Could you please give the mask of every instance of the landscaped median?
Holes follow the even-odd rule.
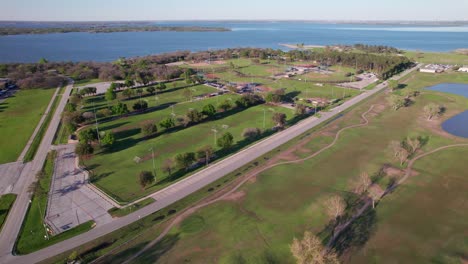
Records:
[[[47,225],[45,224],[44,219],[46,213],[47,201],[54,168],[54,164],[56,153],[55,151],[51,151],[48,155],[42,171],[37,176],[37,183],[31,186],[29,191],[33,192],[33,196],[30,203],[29,207],[17,240],[15,246],[15,253],[20,254],[27,254],[38,250],[67,239],[89,230],[93,227],[94,223],[93,221],[86,222],[68,231],[55,235],[49,234]]]

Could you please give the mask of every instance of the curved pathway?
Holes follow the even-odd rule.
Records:
[[[346,130],[354,128],[367,126],[369,124],[369,120],[365,116],[374,109],[374,104],[365,112],[361,116],[364,121],[363,123],[348,126],[341,129],[336,133],[334,140],[330,144],[314,153],[311,155],[304,158],[288,161],[280,162],[269,165],[265,167],[253,174],[248,176],[235,186],[234,188],[213,200],[205,202],[187,209],[182,213],[174,219],[172,221],[155,240],[152,241],[141,250],[134,255],[129,259],[124,262],[124,264],[130,263],[137,257],[163,239],[169,231],[187,217],[197,211],[197,210],[215,203],[224,199],[236,191],[244,184],[252,178],[265,171],[274,167],[282,165],[297,163],[305,161],[313,158],[317,156],[323,152],[331,148],[336,144],[339,139],[341,134]]]

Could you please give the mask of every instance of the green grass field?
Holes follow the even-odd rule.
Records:
[[[169,185],[180,178],[170,177],[161,171],[161,165],[165,160],[183,152],[194,151],[205,145],[210,145],[215,149],[219,149],[215,146],[212,128],[220,130],[218,137],[226,130],[234,135],[234,142],[240,141],[243,129],[250,127],[257,127],[262,129],[263,124],[264,108],[266,112],[266,129],[274,126],[271,117],[274,111],[286,113],[290,119],[293,115],[292,110],[278,107],[260,105],[248,109],[241,112],[211,121],[205,122],[170,133],[165,133],[149,140],[141,140],[142,136],[139,130],[139,123],[146,120],[152,120],[157,123],[164,118],[171,116],[172,109],[168,108],[154,112],[143,114],[113,121],[100,125],[100,131],[112,130],[121,132],[116,132],[117,141],[109,152],[101,152],[85,163],[96,174],[95,184],[121,201],[131,201]],[[142,191],[137,182],[137,174],[143,170],[152,170],[151,147],[155,149],[156,174],[158,183]],[[216,104],[217,100],[221,101],[227,98],[236,99],[236,95],[225,95],[219,97],[191,103],[179,104],[174,107],[174,113],[178,115],[186,113],[189,108],[201,109],[204,105],[209,103]],[[137,156],[145,161],[137,164],[132,160]]]
[[[61,95],[57,95],[54,99],[50,110],[40,128],[28,150],[25,155],[24,160],[25,162],[33,160],[42,140],[43,137],[48,128],[56,109],[58,104],[61,99]]]
[[[94,84],[98,83],[103,82],[102,80],[98,79],[85,79],[87,80],[83,80],[75,81],[74,84],[75,87],[80,86],[85,86]]]
[[[451,64],[464,65],[468,64],[468,55],[459,54],[454,52],[448,53],[441,53],[423,52],[407,51],[403,54],[407,57],[416,61],[424,63],[428,63]]]
[[[55,89],[35,89],[31,90],[20,90],[12,97],[5,100],[4,102],[0,103],[0,128],[2,132],[2,137],[0,137],[0,146],[2,146],[2,151],[0,151],[0,164],[15,161],[21,153],[27,142],[31,136],[40,119],[51,99]]]
[[[43,219],[44,219],[46,211],[48,195],[52,178],[54,167],[55,152],[50,152],[44,165],[43,170],[43,176],[40,177],[37,187],[22,225],[18,239],[15,245],[15,252],[18,254],[27,254],[38,250],[67,239],[89,230],[92,228],[93,223],[92,221],[84,223],[70,230],[54,236],[47,236],[46,229]]]
[[[1,196],[0,197],[0,231],[1,231],[4,221],[5,221],[11,207],[16,199],[16,194],[6,194]]]
[[[424,91],[412,106],[396,112],[388,109],[371,115],[371,122],[369,126],[346,131],[334,147],[315,158],[296,165],[283,165],[264,172],[258,176],[256,182],[243,187],[244,197],[234,202],[220,202],[200,210],[182,222],[180,226],[173,229],[164,240],[135,261],[139,263],[177,263],[187,261],[194,263],[295,263],[288,247],[294,237],[301,237],[306,229],[318,234],[324,229],[326,222],[322,201],[332,194],[345,194],[349,189],[350,182],[357,178],[360,172],[365,171],[372,175],[385,163],[397,164],[388,150],[390,140],[401,140],[407,136],[428,136],[429,140],[422,150],[426,151],[448,144],[453,144],[454,139],[444,137],[425,126],[421,117],[424,105],[434,101],[445,104],[448,110],[447,116],[465,109],[467,100],[458,96],[445,97],[439,93]],[[466,230],[466,206],[463,202],[466,198],[466,180],[464,176],[463,157],[468,153],[466,149],[443,152],[437,155],[427,157],[415,166],[419,174],[382,201],[376,210],[376,217],[371,217],[359,228],[364,228],[345,250],[344,261],[359,263],[379,262],[386,263],[427,263],[432,261],[445,263],[465,255],[468,250],[462,230]],[[458,74],[444,74],[435,78],[416,74],[409,77],[407,89],[419,89],[425,85],[454,80],[468,84],[468,78]],[[359,115],[373,104],[382,104],[385,96],[381,94],[369,102],[357,107],[346,117],[331,123],[337,129],[360,121]],[[305,149],[314,150],[330,141],[330,135],[321,135],[306,144]],[[294,153],[299,157],[308,155],[302,151]],[[457,142],[468,142],[459,138]]]

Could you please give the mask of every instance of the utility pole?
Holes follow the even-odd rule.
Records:
[[[263,129],[265,129],[266,125],[266,109],[263,109],[264,114],[263,117]]]
[[[217,132],[218,132],[216,128],[213,128],[212,130],[214,133],[214,143],[216,147],[216,145],[217,141],[216,143],[217,139]]]
[[[153,171],[155,178],[155,182],[156,180],[156,173],[155,162],[154,149],[154,145],[152,145],[150,150],[152,153],[152,159]]]
[[[93,109],[95,117],[95,122],[97,134],[99,145],[101,145],[100,136],[99,130],[98,127],[98,123],[95,109],[95,105],[93,101]]]

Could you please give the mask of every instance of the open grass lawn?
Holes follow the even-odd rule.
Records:
[[[138,263],[178,263],[182,262],[199,263],[295,263],[288,247],[294,237],[302,237],[304,230],[310,230],[325,239],[327,233],[320,233],[327,223],[322,202],[333,193],[349,197],[350,183],[358,177],[360,172],[367,171],[372,176],[386,163],[397,164],[387,146],[391,140],[401,140],[408,136],[429,136],[429,141],[421,150],[427,151],[443,145],[468,141],[441,136],[429,127],[422,116],[422,108],[431,101],[445,104],[448,110],[446,118],[454,112],[460,112],[466,108],[466,99],[453,95],[454,101],[431,91],[425,91],[412,106],[394,112],[388,106],[384,109],[377,107],[374,113],[369,114],[371,125],[346,131],[335,146],[313,159],[297,164],[279,166],[264,172],[258,176],[256,182],[248,184],[241,189],[245,196],[233,201],[220,202],[200,210],[184,220],[180,226],[172,229],[167,237],[134,261]],[[467,215],[466,198],[467,179],[464,158],[468,152],[467,148],[458,150],[451,150],[425,158],[417,163],[415,169],[419,173],[381,202],[376,209],[376,213],[360,226],[361,230],[351,241],[351,246],[344,247],[342,258],[345,262],[366,263],[378,262],[389,263],[426,263],[433,261],[445,263],[466,256],[468,250],[464,233],[467,228],[466,219]],[[385,103],[385,95],[381,94],[352,110],[349,114],[331,123],[327,128],[335,131],[342,127],[360,122],[359,116],[373,104],[378,105]],[[294,154],[299,157],[307,156],[306,149],[316,150],[318,145],[324,145],[332,140],[330,135],[322,133]],[[411,78],[406,89],[420,89],[422,83],[431,84],[431,79],[420,80],[418,74]],[[454,80],[468,83],[468,79],[459,75],[447,74],[434,79],[432,83]]]
[[[213,128],[218,130],[218,137],[227,131],[233,134],[235,143],[242,140],[242,132],[245,128],[254,127],[263,128],[264,108],[266,115],[266,128],[271,128],[275,125],[271,119],[273,111],[287,113],[288,119],[293,117],[293,111],[287,108],[260,105],[239,112],[227,113],[212,121],[208,121],[189,127],[167,133],[163,133],[152,139],[144,140],[139,128],[139,123],[148,120],[152,120],[157,123],[164,118],[171,117],[172,108],[168,108],[153,112],[121,119],[102,124],[99,131],[114,130],[117,140],[110,151],[104,151],[93,156],[91,160],[85,161],[86,165],[94,172],[96,179],[95,184],[116,198],[122,201],[134,200],[164,187],[185,176],[183,171],[174,174],[170,177],[160,169],[166,159],[172,158],[177,154],[196,150],[204,145],[211,145],[215,150],[220,149],[215,145]],[[137,175],[144,170],[152,171],[151,146],[155,151],[156,175],[158,183],[142,191],[137,182]],[[177,115],[184,115],[190,107],[201,111],[203,106],[209,103],[216,105],[216,101],[221,101],[231,97],[234,102],[237,95],[225,95],[201,101],[176,105],[173,112]],[[133,161],[137,155],[144,161],[138,164]],[[245,142],[240,144],[233,149],[245,147]]]
[[[420,55],[418,55],[419,53],[415,51],[407,51],[403,54],[407,57],[416,61],[424,63],[428,63],[451,64],[464,65],[468,64],[468,55],[459,54],[454,52],[448,53],[439,53],[423,52],[422,51]]]
[[[87,79],[83,80],[75,81],[74,84],[75,88],[77,86],[82,86],[91,85],[97,83],[103,82],[102,80],[98,79]]]
[[[33,89],[31,90],[20,90],[13,96],[0,103],[0,129],[2,133],[0,140],[1,151],[0,152],[0,164],[16,161],[32,134],[46,108],[49,103],[51,98],[55,91],[55,89]]]
[[[148,108],[164,105],[168,106],[173,104],[182,102],[189,101],[194,97],[205,94],[217,92],[217,90],[211,87],[204,85],[198,85],[190,87],[182,88],[173,88],[172,84],[167,84],[167,90],[153,95],[147,94],[145,88],[142,88],[144,92],[142,95],[142,100],[145,100],[148,104]],[[97,111],[103,108],[111,106],[117,104],[119,100],[115,100],[110,102],[106,101],[104,95],[99,95],[97,96],[89,97],[86,99],[84,107],[83,106],[82,111],[93,111],[93,107]],[[128,109],[131,110],[133,105],[141,99],[136,95],[134,97],[128,100],[121,101],[127,105]],[[185,90],[190,90],[191,93],[191,97],[184,93]],[[119,95],[122,92],[118,92]]]
[[[1,231],[3,224],[9,212],[9,211],[13,204],[16,198],[16,194],[7,194],[0,196],[0,231]]]

